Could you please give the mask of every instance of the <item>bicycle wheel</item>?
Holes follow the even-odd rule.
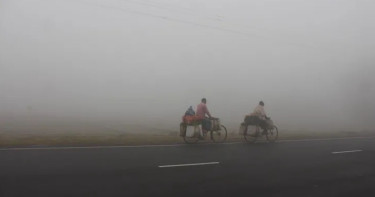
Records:
[[[278,130],[276,126],[275,126],[271,129],[267,129],[267,132],[266,137],[269,143],[270,142],[275,142],[277,140],[278,136]]]
[[[211,139],[216,143],[221,143],[225,141],[227,137],[227,130],[225,126],[221,125],[220,126],[220,130],[212,131],[211,132]]]
[[[185,135],[183,137],[183,141],[184,139],[185,143],[189,144],[193,144],[198,142],[199,140],[198,136],[199,134],[199,130],[196,129],[199,129],[199,125],[189,126],[185,125]],[[190,131],[190,129],[193,129],[193,131]],[[198,135],[197,133],[198,130]]]
[[[247,142],[252,143],[254,143],[257,139],[259,135],[260,131],[259,133],[259,127],[254,125],[247,125],[245,130],[244,133],[244,138]]]

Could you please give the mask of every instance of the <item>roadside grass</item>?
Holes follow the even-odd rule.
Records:
[[[19,147],[42,146],[90,146],[123,145],[147,145],[170,144],[178,144],[184,142],[177,131],[161,131],[150,133],[141,132],[143,133],[128,133],[112,131],[113,132],[102,132],[96,132],[92,133],[88,132],[81,132],[77,133],[73,132],[46,133],[35,133],[31,134],[23,133],[14,134],[10,133],[0,133],[0,147]],[[308,139],[333,138],[346,137],[358,137],[375,136],[375,132],[365,131],[337,131],[333,132],[323,131],[281,131],[279,133],[279,140]],[[243,137],[238,134],[238,131],[230,130],[228,134],[227,142],[243,141]]]
[[[157,144],[169,144],[181,142],[178,136],[162,135],[133,134],[108,135],[104,134],[100,135],[64,135],[28,135],[6,136],[0,136],[0,147],[13,147],[36,146],[87,146],[110,145],[134,145]]]

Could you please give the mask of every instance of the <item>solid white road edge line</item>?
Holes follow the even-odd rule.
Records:
[[[65,147],[35,147],[13,148],[0,148],[0,151],[15,151],[34,150],[59,150],[80,149],[103,149],[124,148],[140,148],[161,147],[171,147],[186,146],[190,146],[186,144],[167,144],[165,145],[126,145],[120,146],[122,145],[116,146],[87,146]],[[289,140],[279,140],[275,143],[298,142],[321,141],[341,140],[358,139],[368,139],[375,138],[375,136],[372,136],[368,137],[354,137],[332,138],[311,139]],[[226,145],[245,143],[245,142],[240,141],[242,142],[234,142],[220,143]],[[199,145],[209,145],[212,143],[205,143],[203,144],[196,144]]]
[[[163,165],[157,167],[161,168],[164,168],[177,167],[195,166],[206,165],[215,165],[220,163],[218,162],[208,162],[204,163],[199,163],[183,164],[167,165]]]
[[[348,151],[342,151],[332,152],[332,154],[340,154],[347,153],[360,152],[364,150],[350,150]]]

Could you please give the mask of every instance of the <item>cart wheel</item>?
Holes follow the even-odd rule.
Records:
[[[260,131],[259,132],[260,128],[258,126],[252,125],[247,125],[245,129],[243,135],[244,133],[244,138],[247,142],[251,143],[255,143],[259,135]]]
[[[187,131],[188,127],[186,124],[184,129],[185,131],[185,135],[183,137],[183,141],[184,139],[185,143],[189,144],[193,144],[198,142],[199,140],[199,129],[198,132],[196,132],[199,127],[199,125],[190,126],[190,127],[194,127],[193,130],[194,128],[193,134],[189,136],[188,134],[187,136]]]

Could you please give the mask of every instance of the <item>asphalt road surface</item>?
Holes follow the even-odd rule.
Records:
[[[261,142],[254,144],[239,143],[217,144],[206,143],[195,145],[137,146],[103,147],[65,147],[55,148],[51,147],[8,149],[0,149],[0,197],[17,196],[104,196],[234,196],[358,196],[375,196],[375,138],[346,138],[345,139],[323,140],[283,141],[272,144]]]

